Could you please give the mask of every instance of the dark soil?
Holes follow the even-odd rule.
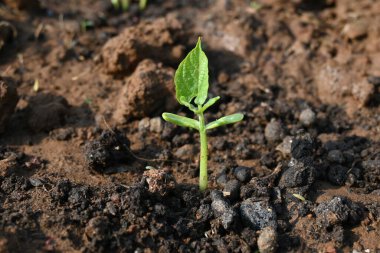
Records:
[[[136,2],[125,12],[115,11],[108,0],[28,1],[0,0],[0,252],[257,252],[376,252],[380,247],[380,0],[277,1],[271,0],[149,1],[146,9],[140,12]],[[175,101],[173,77],[175,69],[186,54],[196,43],[198,36],[202,36],[203,48],[209,58],[210,76],[210,96],[222,96],[206,115],[208,121],[240,111],[246,116],[241,123],[209,131],[209,189],[202,194],[198,189],[199,133],[165,123],[160,116],[165,111],[191,116],[191,112],[179,107]]]

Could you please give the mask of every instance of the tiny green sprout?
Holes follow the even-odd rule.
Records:
[[[118,10],[127,11],[129,8],[130,4],[130,0],[111,0],[111,4],[113,5],[114,9]],[[139,0],[139,8],[140,10],[144,10],[145,9],[147,4],[147,0]]]
[[[240,113],[238,113],[223,117],[207,124],[205,123],[204,112],[207,109],[221,98],[218,96],[207,100],[209,83],[208,70],[208,60],[206,55],[201,48],[201,39],[199,38],[195,48],[191,50],[184,60],[180,64],[176,71],[174,80],[176,92],[176,99],[180,104],[185,106],[195,114],[198,116],[198,120],[193,119],[166,112],[162,114],[163,119],[171,123],[184,127],[192,128],[200,132],[200,169],[199,186],[201,191],[204,191],[207,187],[208,182],[207,167],[208,152],[207,149],[207,136],[206,131],[221,126],[238,122],[242,120],[244,116]]]

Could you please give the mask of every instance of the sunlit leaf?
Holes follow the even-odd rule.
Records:
[[[203,51],[202,51],[200,38],[199,38],[196,46],[186,57],[180,64],[175,74],[176,97],[179,103],[186,106],[186,103],[191,103],[194,98],[197,105],[203,105],[207,97],[208,93],[208,61],[207,57]]]

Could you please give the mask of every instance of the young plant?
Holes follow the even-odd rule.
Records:
[[[117,10],[127,11],[130,5],[130,0],[111,0],[111,2],[114,8]],[[147,4],[147,0],[139,0],[139,8],[140,10],[144,10]]]
[[[198,116],[198,120],[193,119],[166,112],[162,114],[163,119],[169,122],[180,126],[192,128],[200,132],[200,169],[199,186],[201,191],[204,191],[207,187],[208,182],[207,167],[208,152],[207,149],[207,130],[213,129],[223,125],[235,123],[240,121],[244,118],[243,114],[238,113],[223,117],[210,123],[206,124],[204,116],[204,112],[217,101],[221,98],[218,96],[207,100],[209,83],[208,80],[208,60],[201,47],[201,40],[199,38],[195,48],[191,50],[184,60],[180,64],[175,74],[175,80],[176,98],[178,102],[188,108]]]

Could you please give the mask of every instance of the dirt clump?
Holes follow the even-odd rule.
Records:
[[[101,53],[104,67],[108,73],[116,74],[119,73],[129,73],[134,70],[138,63],[144,59],[158,59],[168,64],[177,63],[183,54],[182,46],[176,44],[181,30],[181,23],[175,17],[167,16],[169,17],[161,18],[153,21],[148,21],[142,22],[137,26],[126,28],[121,34],[107,42],[102,49]]]
[[[371,98],[374,92],[374,86],[368,82],[367,78],[363,76],[359,73],[354,73],[350,71],[349,67],[344,65],[340,65],[334,61],[330,61],[323,65],[316,76],[316,83],[319,97],[322,102],[327,103],[334,104],[347,101],[347,97],[353,97],[361,107],[367,105]],[[348,100],[348,102],[352,102],[352,100]]]
[[[0,133],[2,133],[5,129],[7,122],[13,113],[14,111],[19,98],[17,92],[16,88],[10,79],[5,79],[0,77]]]
[[[119,123],[124,123],[135,118],[141,118],[151,116],[155,116],[165,111],[172,111],[175,106],[174,85],[173,81],[174,71],[173,69],[164,67],[160,64],[158,64],[151,60],[147,59],[140,62],[133,74],[127,79],[118,97],[117,108],[113,116],[114,120]]]
[[[86,161],[89,168],[100,173],[105,173],[108,171],[112,171],[112,167],[116,167],[126,163],[132,158],[130,151],[130,142],[128,138],[123,135],[120,131],[115,129],[113,130],[104,130],[98,138],[94,140],[87,143],[84,149]]]
[[[17,31],[15,27],[10,23],[6,21],[0,21],[0,51],[3,47],[3,46],[12,41],[17,35]]]
[[[69,112],[69,105],[67,101],[64,97],[55,95],[50,93],[40,93],[30,99],[28,106],[29,113],[28,118],[28,123],[31,129],[36,132],[47,131],[57,128],[65,124],[65,118]]]
[[[40,8],[40,4],[39,0],[2,0],[5,4],[12,8],[23,10],[37,10]]]

